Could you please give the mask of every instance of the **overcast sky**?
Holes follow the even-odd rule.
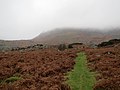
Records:
[[[45,31],[57,28],[70,27],[83,28],[87,27],[99,28],[118,27],[120,26],[120,0],[0,0],[0,39],[7,39],[11,40],[20,39],[30,39],[36,36],[42,32],[46,32]]]

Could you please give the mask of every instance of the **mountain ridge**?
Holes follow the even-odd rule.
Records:
[[[33,39],[32,40],[36,42],[39,42],[47,44],[53,44],[68,43],[78,42],[89,43],[89,42],[98,43],[104,41],[109,40],[113,38],[120,38],[120,29],[114,30],[116,31],[112,30],[109,30],[105,32],[103,31],[98,30],[100,29],[73,29],[75,28],[68,29],[64,28],[66,29],[57,29],[44,33],[41,34]]]
[[[14,41],[8,40],[0,40],[0,47],[6,46],[7,47],[23,47],[33,45],[38,43],[41,44],[49,44],[47,45],[51,44],[49,45],[65,43],[67,44],[72,43],[81,42],[86,44],[93,43],[97,44],[103,42],[103,41],[107,41],[111,39],[116,39],[118,38],[119,40],[120,36],[120,30],[119,28],[115,29],[113,29],[106,31],[107,30],[103,31],[100,31],[100,29],[92,29],[88,28],[84,29],[72,28],[57,28],[59,29],[55,29],[47,32],[42,33],[36,37],[30,40],[12,40]]]

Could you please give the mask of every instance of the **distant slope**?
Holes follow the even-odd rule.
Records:
[[[116,28],[118,29],[111,29],[110,31],[106,32],[101,32],[100,30],[92,29],[83,29],[67,28],[63,28],[61,29],[57,29],[43,33],[36,37],[31,40],[16,40],[12,41],[0,40],[0,49],[4,48],[19,47],[23,47],[33,45],[38,43],[43,44],[55,44],[68,43],[66,44],[77,42],[88,43],[86,44],[91,43],[95,43],[95,44],[105,41],[112,39],[120,39],[120,29]]]
[[[0,40],[0,51],[3,50],[9,50],[14,47],[23,47],[31,45],[34,45],[36,43],[34,41],[28,40],[16,40],[12,41]]]
[[[36,42],[48,44],[53,44],[68,43],[78,42],[89,43],[99,43],[103,41],[109,40],[115,38],[120,38],[120,31],[119,29],[115,30],[113,30],[106,32],[102,32],[98,30],[94,31],[96,30],[88,29],[71,29],[67,28],[65,29],[55,29],[55,30],[44,33],[41,34],[33,39],[34,42]]]
[[[113,38],[117,39],[115,38],[120,39],[120,29],[114,29],[112,30],[108,32],[107,31],[107,35],[113,36],[111,37]]]

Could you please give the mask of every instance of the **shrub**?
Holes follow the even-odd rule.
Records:
[[[60,44],[58,47],[58,49],[61,51],[63,51],[68,47],[64,44]]]

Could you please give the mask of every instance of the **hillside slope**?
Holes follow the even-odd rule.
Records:
[[[0,40],[0,51],[3,50],[11,50],[11,48],[16,47],[23,47],[33,45],[35,44],[35,42],[30,40],[16,40],[12,41]]]
[[[33,39],[33,41],[41,43],[49,44],[53,44],[68,43],[78,42],[89,43],[99,43],[103,41],[109,40],[115,38],[120,38],[120,30],[112,30],[108,32],[104,32],[97,30],[96,31],[91,29],[92,30],[88,29],[55,29],[55,30],[44,33],[41,34]]]
[[[16,40],[12,41],[0,40],[0,49],[3,48],[19,47],[23,47],[33,45],[38,43],[41,44],[57,44],[66,43],[66,44],[79,42],[86,43],[86,44],[93,43],[97,44],[101,42],[110,40],[111,39],[115,39],[113,38],[117,39],[118,38],[119,40],[120,36],[120,29],[111,29],[110,31],[108,30],[107,32],[103,32],[99,30],[93,29],[83,29],[67,28],[60,28],[62,29],[57,29],[53,30],[43,33],[42,33],[38,36],[30,40]]]

